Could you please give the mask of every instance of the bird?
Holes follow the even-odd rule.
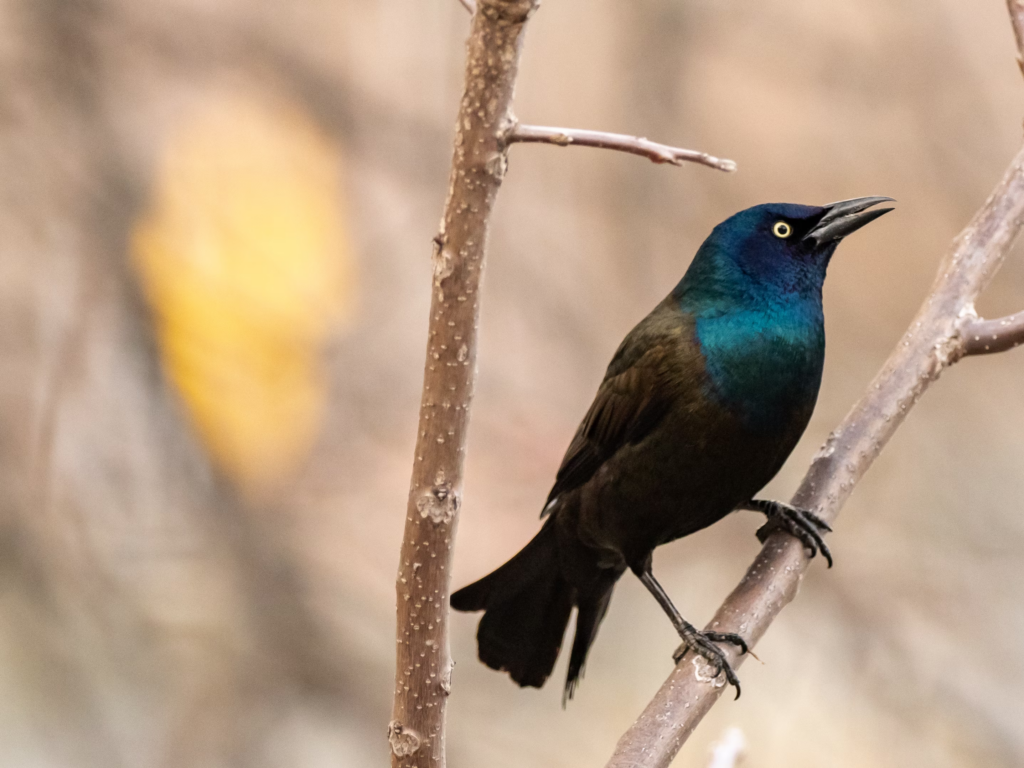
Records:
[[[525,547],[497,570],[450,595],[451,608],[464,612],[485,611],[477,630],[478,656],[487,667],[506,672],[521,687],[541,687],[553,671],[573,609],[577,619],[562,701],[572,698],[617,581],[628,569],[638,577],[666,613],[683,642],[673,656],[677,664],[687,651],[697,653],[740,694],[740,683],[717,642],[733,644],[744,654],[748,645],[740,634],[700,631],[684,619],[653,574],[653,551],[659,546],[704,529],[739,508],[762,512],[768,520],[756,533],[762,542],[779,529],[799,538],[812,557],[820,551],[832,567],[832,556],[822,537],[830,526],[812,511],[756,496],[781,468],[808,425],[821,385],[825,348],[822,290],[827,268],[841,240],[894,208],[874,207],[893,198],[872,195],[819,206],[773,203],[746,208],[717,225],[699,248],[678,285],[626,335],[611,360],[596,395],[566,451],[542,511],[542,528]]]

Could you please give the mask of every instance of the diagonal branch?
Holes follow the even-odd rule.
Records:
[[[815,511],[828,522],[832,522],[856,485],[922,394],[944,369],[969,352],[970,344],[964,336],[975,299],[998,267],[1024,224],[1024,149],[1020,151],[991,196],[956,240],[918,314],[865,394],[818,452],[791,504]],[[666,768],[691,733],[724,690],[721,678],[710,681],[700,661],[684,657],[635,723],[620,740],[608,766],[612,768]],[[809,562],[800,542],[782,533],[771,536],[747,573],[710,622],[709,628],[721,632],[740,632],[753,647],[785,605],[792,600]],[[729,645],[722,649],[734,667],[743,661]]]
[[[609,149],[635,154],[647,158],[656,163],[667,163],[678,166],[686,162],[702,164],[726,172],[734,172],[738,167],[732,160],[718,158],[706,153],[653,142],[643,137],[596,131],[516,124],[506,138],[507,143],[545,143],[561,146],[575,145]]]
[[[964,338],[964,355],[981,355],[1006,351],[1024,344],[1024,311],[1013,315],[995,319],[975,319],[965,325],[962,331]]]

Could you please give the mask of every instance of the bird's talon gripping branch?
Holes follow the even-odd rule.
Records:
[[[679,631],[683,642],[673,654],[673,660],[678,665],[688,651],[693,651],[704,659],[716,672],[715,677],[724,674],[728,683],[736,688],[736,699],[740,697],[741,689],[739,680],[722,651],[713,643],[718,642],[728,642],[739,646],[741,653],[748,653],[747,643],[738,635],[733,633],[701,632],[691,628],[692,632]]]
[[[827,532],[832,532],[833,530],[829,524],[817,515],[809,510],[804,511],[806,517],[817,527]]]
[[[727,642],[739,646],[742,654],[748,651],[746,641],[735,633],[701,632],[682,617],[654,576],[650,556],[639,574],[640,579],[656,599],[665,611],[683,642],[672,656],[677,665],[688,650],[692,650],[706,660],[716,671],[715,677],[724,673],[728,682],[737,689],[737,699],[740,694],[739,681],[722,651],[716,646],[714,642]]]
[[[739,635],[735,633],[703,632],[698,634],[702,635],[706,640],[714,642],[726,642],[738,646],[741,654],[745,654],[750,653],[749,647],[744,639]],[[691,647],[685,641],[673,652],[673,659],[677,665]]]
[[[703,632],[702,634],[709,640],[716,642],[724,642],[736,645],[738,647],[741,654],[745,654],[749,653],[749,648],[745,640],[739,634],[735,633]]]
[[[822,532],[831,532],[831,527],[816,514],[808,510],[803,510],[781,502],[768,500],[753,500],[745,504],[743,508],[761,512],[767,516],[768,520],[756,533],[760,542],[764,543],[771,534],[781,530],[786,532],[800,540],[812,558],[820,551],[827,562],[830,569],[833,565],[833,559],[831,553],[822,536]]]

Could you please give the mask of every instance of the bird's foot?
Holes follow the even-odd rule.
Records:
[[[832,530],[828,523],[811,511],[797,508],[779,501],[761,500],[752,500],[747,508],[764,513],[769,520],[756,532],[760,542],[764,543],[771,534],[780,530],[787,532],[800,540],[813,558],[819,550],[827,562],[830,569],[833,565],[833,557],[821,534]]]
[[[673,604],[653,574],[650,555],[648,555],[641,569],[637,569],[641,581],[654,596],[670,618],[683,643],[673,656],[677,664],[689,649],[693,651],[707,661],[716,674],[708,679],[713,680],[724,674],[728,683],[736,687],[736,699],[741,694],[739,681],[723,653],[714,643],[725,642],[737,645],[742,653],[748,653],[748,645],[740,635],[732,633],[701,632],[683,618]]]
[[[719,642],[730,643],[738,646],[741,654],[747,654],[749,649],[746,642],[740,635],[733,633],[701,632],[692,627],[686,632],[679,632],[683,642],[673,654],[673,658],[676,664],[680,662],[687,652],[691,650],[703,658],[715,671],[714,678],[724,673],[728,683],[734,686],[736,690],[736,700],[740,697],[741,690],[739,681],[722,651],[714,643]]]

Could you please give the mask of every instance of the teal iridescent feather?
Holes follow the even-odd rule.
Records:
[[[769,235],[773,222],[814,219],[823,209],[785,204],[769,204],[747,209],[717,226],[698,251],[687,273],[673,292],[681,311],[694,316],[698,339],[711,382],[711,394],[741,417],[746,425],[759,431],[778,429],[797,410],[816,400],[823,368],[825,339],[821,289],[835,245],[796,255],[790,241]]]

